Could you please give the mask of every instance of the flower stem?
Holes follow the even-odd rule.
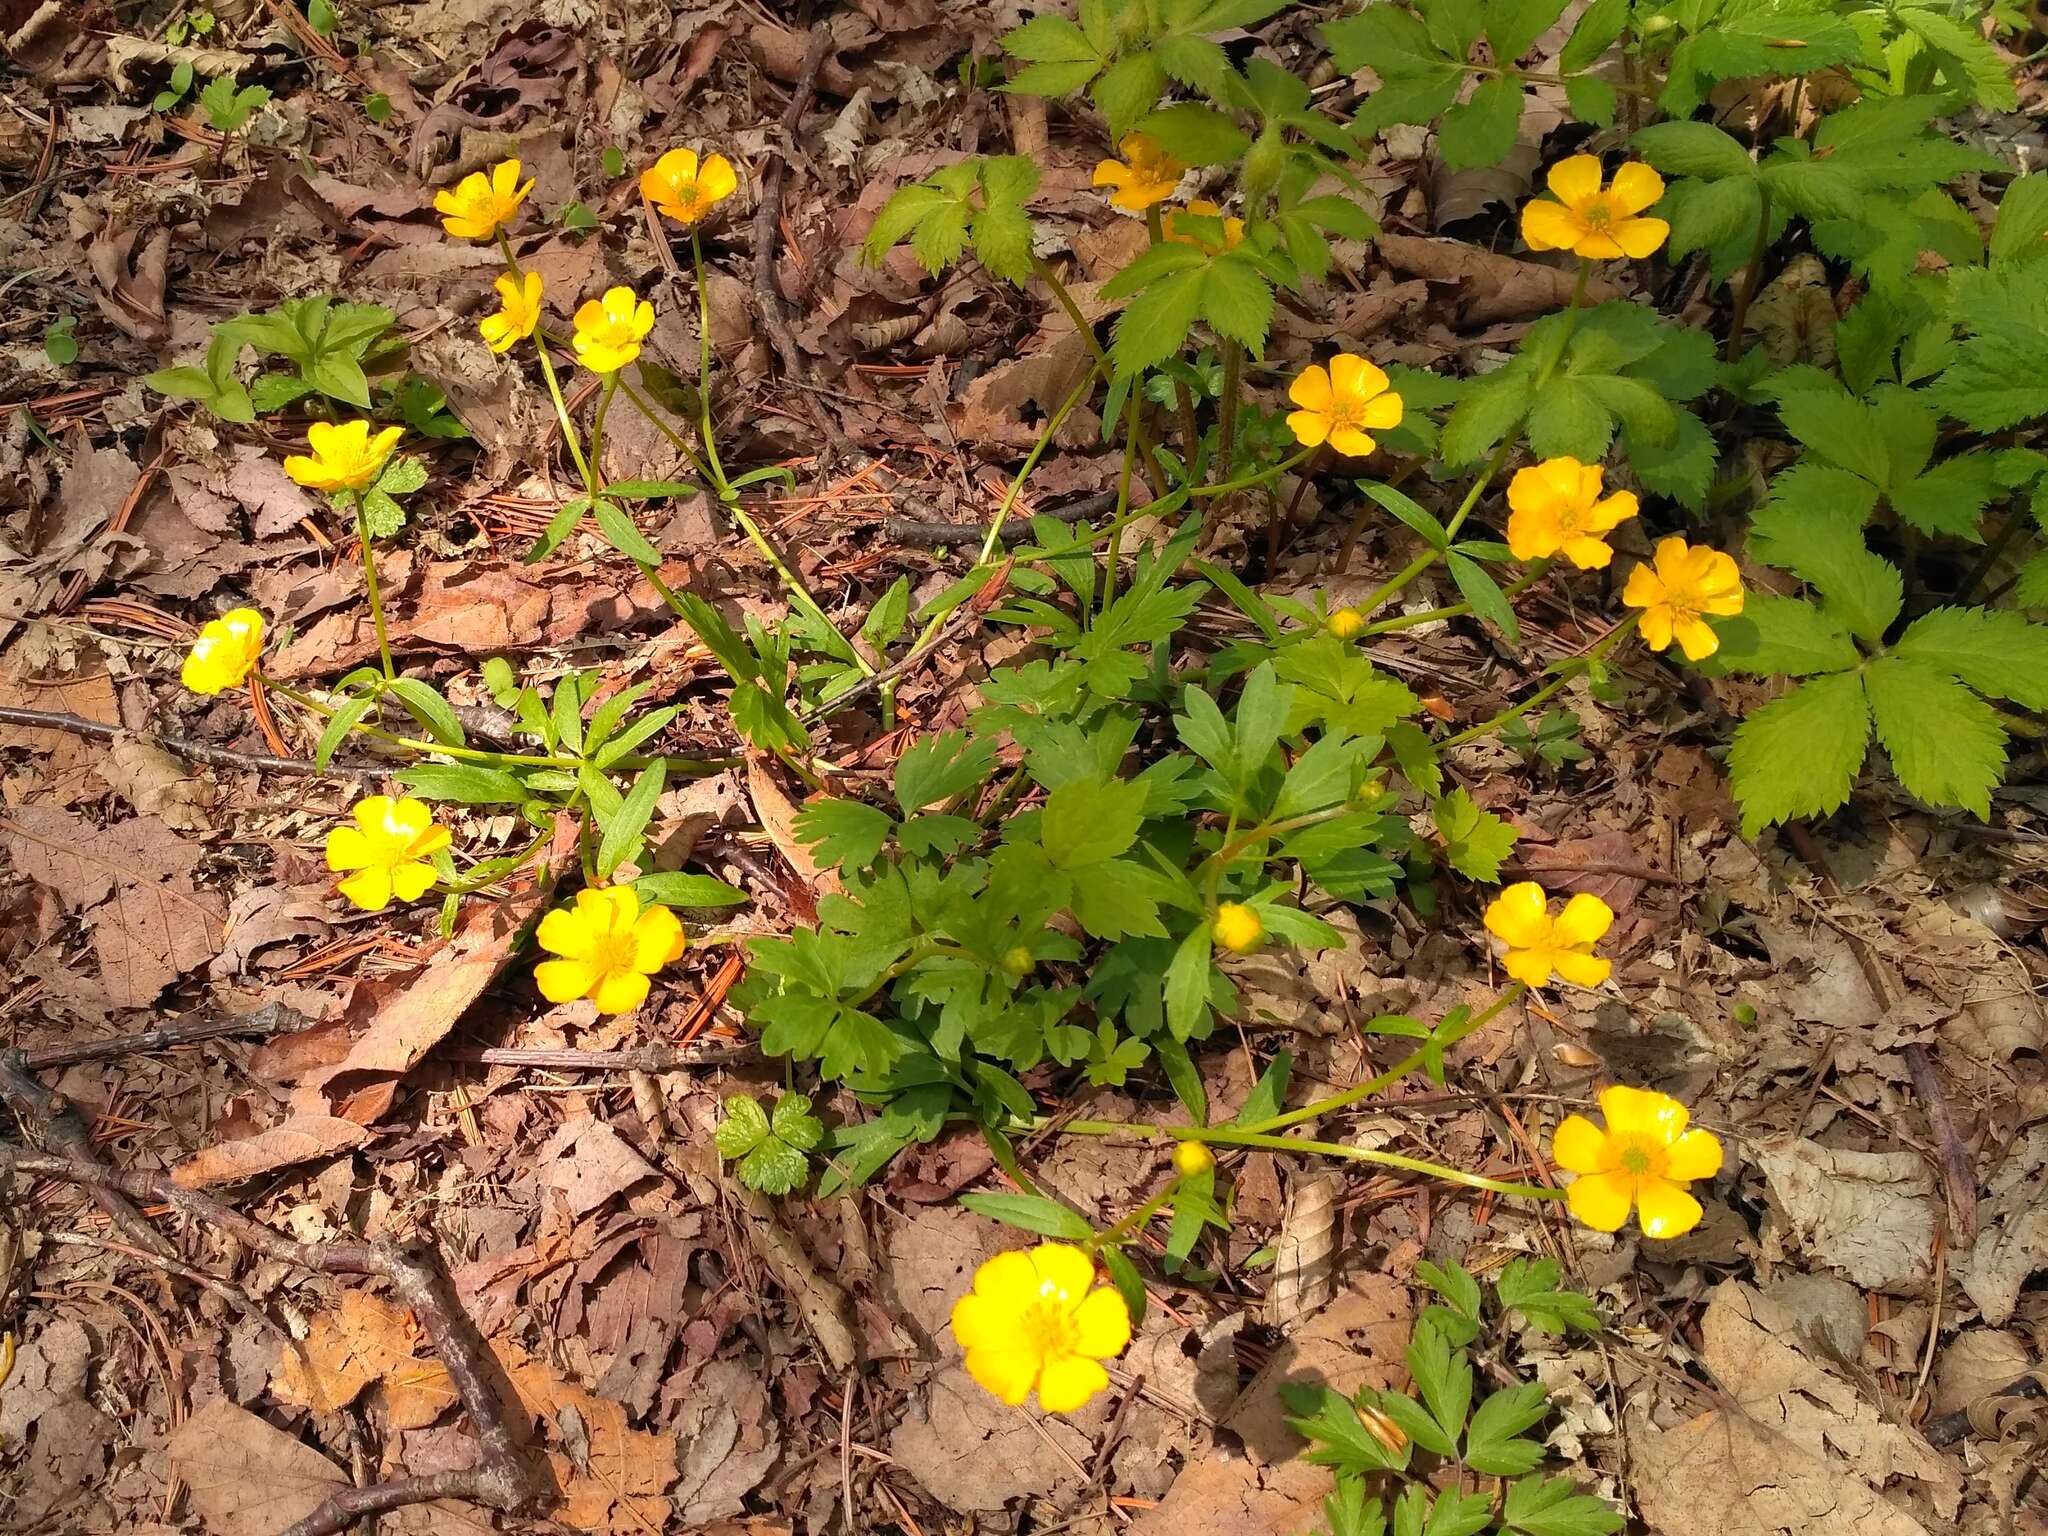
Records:
[[[1032,260],[1034,274],[1044,282],[1092,353],[1096,372],[1107,386],[1115,381],[1114,365],[1096,334],[1093,326],[1054,269],[1042,259],[1034,256]],[[1141,418],[1135,430],[1139,458],[1155,495],[1162,497],[1169,492]]]
[[[622,372],[617,376],[620,391],[644,418],[674,447],[685,456],[700,477],[707,481],[713,480],[711,471],[698,451],[657,413],[652,403],[628,382]]]
[[[1537,692],[1488,719],[1444,739],[1436,744],[1439,752],[1485,736],[1547,701],[1596,664],[1636,627],[1640,615],[1632,615],[1615,626],[1583,655],[1572,659],[1561,667],[1556,677]]]
[[[376,568],[375,554],[362,498],[359,494],[355,500],[356,523],[363,560],[367,599],[371,610],[383,674],[387,681],[395,677],[395,669],[389,643],[387,625]]]
[[[1178,1192],[1183,1179],[1176,1178],[1162,1190],[1109,1227],[1087,1239],[1082,1245],[1085,1251],[1093,1253],[1107,1247],[1117,1246],[1131,1233],[1141,1230],[1154,1214],[1169,1203]]]
[[[700,417],[700,442],[720,499],[730,504],[734,495],[723,471],[714,440],[712,423],[711,386],[712,351],[708,294],[705,283],[700,233],[694,223],[691,228],[691,245],[699,311],[699,374],[697,382]]]

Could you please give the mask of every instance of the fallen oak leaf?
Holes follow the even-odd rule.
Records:
[[[629,1428],[624,1407],[567,1381],[508,1341],[494,1345],[511,1387],[533,1423],[543,1426],[561,1500],[551,1517],[569,1529],[590,1532],[614,1531],[640,1533],[664,1529],[669,1509],[666,1491],[678,1474],[674,1439]]]
[[[444,1365],[422,1351],[429,1348],[422,1328],[411,1310],[390,1306],[363,1291],[344,1291],[339,1306],[315,1316],[304,1341],[283,1350],[271,1387],[280,1399],[328,1414],[347,1406],[373,1385],[381,1389],[390,1426],[395,1429],[425,1428],[457,1401],[458,1395]]]
[[[182,1187],[197,1189],[236,1182],[361,1147],[369,1143],[369,1133],[356,1122],[332,1116],[299,1115],[249,1137],[217,1143],[201,1149],[172,1168],[171,1178]]]

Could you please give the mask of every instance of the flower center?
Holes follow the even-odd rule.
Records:
[[[1616,1164],[1617,1170],[1638,1178],[1663,1176],[1669,1164],[1667,1149],[1640,1134],[1617,1137]]]
[[[1581,219],[1592,229],[1604,231],[1614,220],[1614,213],[1605,196],[1596,196],[1585,203],[1579,211]]]
[[[631,929],[615,929],[599,935],[593,944],[588,963],[597,974],[604,976],[633,972],[636,946]]]
[[[1044,1360],[1058,1359],[1075,1353],[1078,1334],[1072,1310],[1059,1295],[1041,1296],[1026,1306],[1019,1321],[1021,1341],[1034,1355]]]

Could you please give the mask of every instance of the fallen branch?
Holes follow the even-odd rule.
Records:
[[[215,766],[307,776],[346,778],[371,781],[383,778],[389,770],[377,767],[331,764],[324,769],[309,760],[241,752],[191,740],[140,732],[129,732],[123,727],[67,713],[0,705],[0,724],[62,731],[91,739],[110,740],[126,735],[134,736],[187,760]]]
[[[654,1045],[613,1051],[539,1048],[451,1047],[436,1053],[439,1057],[460,1062],[568,1072],[639,1072],[659,1074],[756,1058],[760,1047],[750,1040],[677,1047]]]
[[[460,1303],[441,1263],[430,1248],[386,1241],[357,1244],[314,1244],[292,1240],[201,1192],[182,1187],[163,1174],[114,1169],[96,1163],[0,1144],[0,1178],[18,1176],[63,1180],[97,1192],[167,1204],[189,1220],[222,1231],[258,1254],[318,1273],[383,1277],[423,1326],[478,1436],[479,1456],[473,1467],[387,1481],[337,1493],[287,1530],[282,1536],[333,1536],[365,1516],[441,1498],[458,1498],[512,1515],[532,1515],[549,1502],[555,1490],[542,1462],[526,1454],[507,1414],[495,1357]]]
[[[220,1038],[264,1038],[301,1029],[309,1022],[305,1016],[282,1004],[271,1003],[244,1015],[205,1017],[190,1023],[175,1022],[144,1031],[97,1041],[25,1052],[21,1064],[29,1072],[160,1051]]]
[[[81,1166],[103,1168],[89,1130],[66,1099],[45,1087],[28,1072],[22,1051],[0,1051],[0,1098],[4,1098],[26,1126],[37,1129],[47,1143]],[[125,1195],[113,1188],[96,1187],[91,1190],[93,1200],[119,1231],[138,1247],[166,1260],[178,1258],[176,1250]]]

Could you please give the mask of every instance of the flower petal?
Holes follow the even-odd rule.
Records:
[[[1618,491],[1606,497],[1592,502],[1582,520],[1582,526],[1591,531],[1606,532],[1615,528],[1621,523],[1637,516],[1639,509],[1637,497],[1629,491]]]
[[[1561,553],[1579,570],[1603,569],[1612,562],[1613,550],[1606,542],[1596,537],[1588,535],[1566,540],[1561,547]]]
[[[1318,447],[1327,440],[1329,433],[1329,420],[1326,414],[1311,409],[1289,413],[1286,419],[1289,427],[1298,442],[1307,447]]]
[[[1629,575],[1622,594],[1622,602],[1629,607],[1646,608],[1665,600],[1667,590],[1663,581],[1646,561],[1636,565]]]
[[[599,1012],[603,1014],[623,1014],[638,1008],[645,1000],[650,990],[650,982],[647,976],[635,971],[615,971],[604,976],[591,994]]]
[[[1012,1310],[998,1305],[980,1294],[970,1291],[955,1302],[950,1319],[953,1335],[964,1351],[997,1346],[1013,1341],[1016,1336],[1017,1317]]]
[[[1550,957],[1553,967],[1560,978],[1573,985],[1586,988],[1593,988],[1602,985],[1612,973],[1612,961],[1576,950],[1557,950]]]
[[[1665,182],[1653,168],[1643,162],[1631,161],[1617,168],[1609,189],[1609,204],[1614,213],[1625,218],[1635,215],[1656,203],[1665,194]]]
[[[1305,411],[1327,416],[1334,399],[1331,373],[1320,365],[1310,365],[1302,370],[1289,385],[1288,396],[1290,400]]]
[[[1714,654],[1719,646],[1718,633],[1700,617],[1690,617],[1674,622],[1673,633],[1687,662],[1697,662]]]
[[[1506,528],[1511,552],[1516,559],[1526,561],[1546,558],[1556,553],[1561,546],[1561,532],[1556,515],[1546,511],[1512,511]]]
[[[366,911],[380,910],[389,904],[392,894],[392,883],[389,871],[379,864],[370,864],[339,883],[338,890],[353,904]]]
[[[1487,907],[1483,918],[1487,930],[1513,948],[1526,949],[1545,942],[1551,931],[1544,889],[1534,881],[1522,881],[1504,888]]]
[[[1132,1330],[1129,1311],[1121,1295],[1114,1290],[1104,1287],[1091,1292],[1075,1311],[1076,1349],[1082,1354],[1098,1358],[1111,1358],[1121,1353],[1129,1345]]]
[[[1595,1174],[1604,1171],[1608,1164],[1608,1137],[1585,1116],[1572,1114],[1561,1121],[1553,1134],[1551,1152],[1553,1161],[1562,1169],[1577,1174]]]
[[[437,874],[433,867],[426,862],[415,861],[396,865],[389,871],[392,889],[398,900],[408,902],[416,900],[436,882]]]
[[[1531,988],[1542,988],[1551,981],[1553,952],[1546,948],[1538,949],[1512,949],[1503,957],[1502,966],[1511,978]]]
[[[1606,934],[1614,921],[1614,912],[1603,900],[1589,893],[1581,892],[1571,896],[1555,921],[1553,932],[1561,942],[1580,947],[1590,946]]]
[[[670,909],[657,906],[641,916],[633,926],[635,968],[650,974],[671,962],[680,952],[683,933],[681,922]]]
[[[1624,1084],[1613,1084],[1602,1089],[1598,1097],[1609,1135],[1656,1135],[1664,1095]],[[1681,1119],[1675,1135],[1684,1128],[1681,1105]]]
[[[1065,1243],[1040,1243],[1029,1255],[1039,1281],[1039,1294],[1044,1295],[1048,1289],[1070,1305],[1078,1305],[1094,1283],[1095,1262],[1080,1249]]]
[[[1002,1307],[1018,1312],[1038,1298],[1039,1272],[1026,1251],[1007,1250],[984,1262],[976,1271],[973,1288],[975,1293]]]
[[[1572,249],[1584,234],[1584,225],[1572,212],[1561,204],[1547,199],[1535,198],[1524,205],[1521,217],[1521,233],[1526,244],[1535,251]]]
[[[1038,1396],[1041,1407],[1047,1412],[1066,1413],[1080,1408],[1110,1384],[1107,1372],[1098,1361],[1079,1355],[1067,1355],[1047,1361],[1038,1382]]]
[[[1373,453],[1377,444],[1370,435],[1354,426],[1344,425],[1335,428],[1329,435],[1328,442],[1333,451],[1349,457],[1360,458],[1366,457]]]
[[[579,959],[543,961],[535,966],[534,975],[537,987],[547,1001],[559,1004],[573,1001],[586,995],[594,979],[594,973],[587,961]]]
[[[1636,1181],[1633,1176],[1617,1172],[1579,1176],[1566,1188],[1567,1204],[1573,1216],[1589,1228],[1605,1232],[1618,1231],[1625,1223],[1634,1200]]]
[[[1610,260],[1622,257],[1625,253],[1622,247],[1610,234],[1596,231],[1588,231],[1572,246],[1575,254],[1588,260]]]
[[[1583,154],[1570,157],[1554,164],[1547,174],[1546,183],[1552,194],[1567,208],[1575,207],[1599,195],[1602,185],[1602,167],[1598,156]]]
[[[1637,1193],[1639,1223],[1645,1236],[1654,1239],[1675,1238],[1697,1225],[1703,1215],[1702,1204],[1679,1185],[1664,1178],[1646,1178],[1640,1181]]]
[[[705,159],[696,177],[700,195],[708,202],[715,203],[731,195],[737,188],[737,177],[733,166],[723,155],[713,154]]]
[[[1389,389],[1375,396],[1366,402],[1359,414],[1359,420],[1362,426],[1381,431],[1389,430],[1400,425],[1404,415],[1404,402],[1399,394]]]
[[[554,908],[544,915],[536,931],[536,941],[543,950],[570,960],[585,960],[592,954],[595,944],[595,934],[591,924],[582,918],[581,914],[568,908]]]
[[[1661,652],[1670,646],[1674,637],[1674,611],[1668,603],[1660,601],[1645,608],[1639,626],[1640,632],[1647,647],[1652,650]]]
[[[1644,259],[1663,246],[1670,232],[1670,226],[1666,220],[1652,218],[1629,219],[1611,226],[1614,242],[1622,253],[1633,259]]]
[[[972,1378],[1000,1401],[1013,1406],[1021,1405],[1027,1400],[1040,1375],[1041,1362],[1037,1352],[1023,1347],[972,1348],[966,1353],[965,1366]]]
[[[1678,1136],[1671,1145],[1665,1177],[1680,1183],[1711,1178],[1720,1172],[1724,1158],[1724,1151],[1718,1138],[1711,1132],[1701,1129],[1691,1129]]]

